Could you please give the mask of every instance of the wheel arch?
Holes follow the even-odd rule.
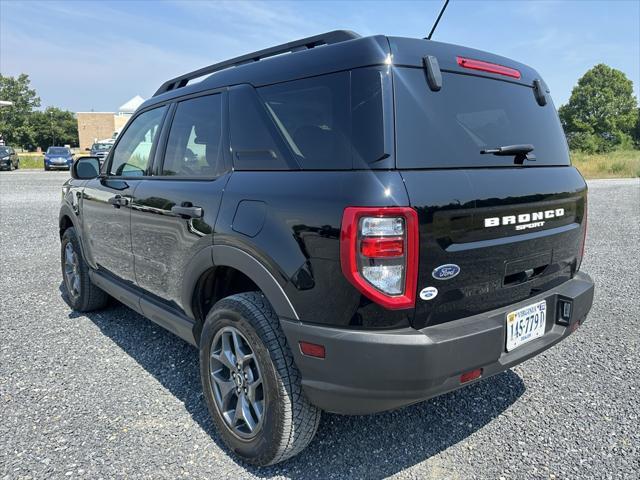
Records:
[[[211,296],[209,308],[216,301],[224,296],[245,291],[259,290],[268,300],[276,313],[279,317],[299,321],[299,317],[281,285],[270,271],[258,260],[245,251],[233,246],[223,245],[215,245],[201,250],[190,262],[183,280],[182,293],[182,304],[188,316],[195,319],[194,334],[198,340],[203,321],[209,309],[202,309],[202,301],[204,296]],[[215,282],[223,277],[227,279],[227,290],[219,288],[216,297]],[[208,287],[208,282],[213,282],[212,287]]]

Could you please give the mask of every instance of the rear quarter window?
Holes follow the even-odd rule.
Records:
[[[281,83],[255,89],[249,86],[237,86],[232,89],[230,97],[231,140],[234,153],[234,168],[239,169],[278,170],[282,169],[333,170],[371,168],[391,168],[393,164],[393,134],[391,77],[387,67],[369,67]]]
[[[424,70],[415,68],[399,68],[395,70],[394,82],[396,105],[396,155],[398,168],[445,168],[510,166],[514,164],[513,157],[503,157],[480,153],[482,149],[517,144],[533,144],[536,161],[526,163],[533,166],[569,165],[568,147],[555,108],[550,101],[544,106],[539,106],[535,99],[532,88],[519,84],[471,75],[443,72],[442,90],[430,91]]]

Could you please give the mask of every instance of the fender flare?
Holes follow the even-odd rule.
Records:
[[[187,266],[183,280],[181,296],[184,309],[188,316],[194,318],[192,307],[192,298],[197,282],[206,271],[216,266],[225,266],[233,268],[243,273],[257,285],[269,301],[279,317],[294,320],[300,320],[298,315],[282,287],[268,269],[260,262],[243,250],[229,245],[212,245],[201,250],[193,257]]]

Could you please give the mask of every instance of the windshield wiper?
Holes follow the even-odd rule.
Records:
[[[523,160],[536,161],[535,155],[529,153],[534,150],[534,146],[530,144],[519,144],[515,145],[501,146],[496,148],[484,149],[479,152],[482,154],[492,154],[498,156],[514,156],[514,163],[521,165],[525,162]]]

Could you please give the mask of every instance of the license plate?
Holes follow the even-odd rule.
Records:
[[[543,335],[545,331],[546,321],[546,301],[542,301],[537,303],[527,306],[507,314],[506,321],[507,336],[506,337],[506,350],[511,351],[518,347]]]

